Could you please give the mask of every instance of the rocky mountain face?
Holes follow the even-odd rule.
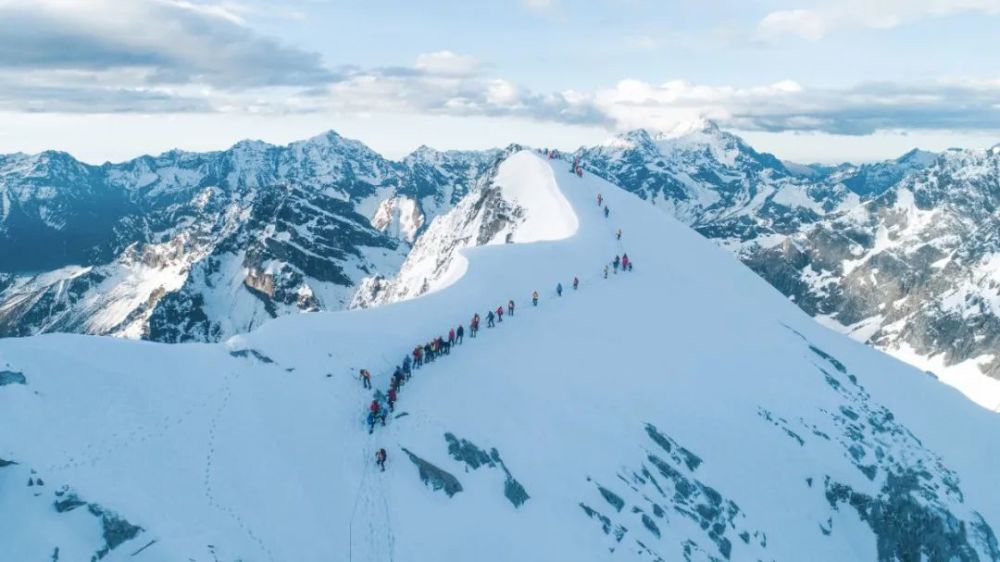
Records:
[[[439,152],[423,148],[401,162],[388,161],[362,144],[330,133],[282,147],[249,140],[226,151],[199,154],[176,151],[117,164],[89,166],[59,152],[0,157],[0,254],[6,256],[0,268],[0,337],[58,331],[121,335],[170,342],[215,340],[246,331],[277,315],[345,307],[361,279],[397,271],[418,233],[437,215],[453,205],[495,159],[497,152]]]
[[[977,371],[1000,379],[1000,360],[995,353],[1000,335],[1000,212],[1000,147],[984,150],[952,150],[939,155],[915,150],[895,160],[857,166],[847,164],[833,167],[787,163],[755,151],[737,137],[708,124],[682,136],[659,135],[639,130],[620,135],[603,146],[582,149],[570,156],[584,168],[648,200],[735,253],[744,262],[811,315],[862,340],[936,371],[970,363]]]
[[[1000,149],[945,152],[924,169],[905,175],[896,185],[849,211],[832,215],[775,246],[746,251],[744,261],[814,316],[824,317],[884,349],[908,351],[924,357],[939,356],[946,366],[972,361],[986,374],[1000,379],[1000,359],[994,355],[1000,344],[1000,188]]]
[[[510,242],[519,225],[524,220],[524,213],[514,202],[505,197],[497,176],[500,165],[511,154],[522,148],[514,145],[506,149],[476,181],[473,187],[455,206],[432,222],[417,240],[399,271],[392,277],[374,276],[365,280],[358,289],[351,304],[351,308],[367,308],[416,297],[439,288],[455,277],[456,269],[462,267],[457,263],[459,249]]]
[[[609,180],[649,201],[727,247],[741,247],[744,243],[779,239],[817,221],[828,213],[858,204],[858,196],[841,183],[818,182],[794,173],[774,156],[756,151],[737,136],[722,131],[710,121],[678,137],[637,129],[616,137],[605,145],[581,149],[571,156],[587,171]]]

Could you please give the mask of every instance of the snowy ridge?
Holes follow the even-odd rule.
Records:
[[[551,174],[550,168],[525,151],[510,156],[464,199],[449,212],[436,218],[417,242],[396,276],[390,279],[376,277],[366,280],[355,294],[352,308],[363,308],[400,301],[444,288],[462,276],[467,268],[467,259],[461,254],[464,248],[504,243],[522,243],[563,239],[575,233],[578,225],[577,220]]]
[[[0,425],[19,429],[0,435],[0,458],[20,463],[0,468],[0,479],[32,469],[46,482],[41,494],[0,495],[19,514],[35,517],[56,499],[50,490],[64,486],[142,530],[109,551],[108,560],[457,560],[874,560],[915,559],[1000,560],[995,533],[1000,517],[995,475],[1000,465],[1000,420],[927,375],[820,326],[730,256],[640,200],[587,173],[580,179],[562,163],[520,152],[500,165],[497,177],[516,179],[518,193],[546,193],[552,177],[578,223],[571,237],[467,248],[465,273],[442,289],[411,300],[372,309],[282,317],[224,344],[173,345],[62,335],[0,340],[0,367],[14,383],[0,385]],[[363,366],[374,371],[376,389],[384,389],[393,366],[416,345],[511,298],[518,302],[516,314],[414,373],[386,427],[368,435],[362,420],[370,396],[354,377]],[[69,536],[82,554],[103,549],[100,520],[77,509],[32,524],[37,533],[0,535],[0,548],[25,560],[51,557],[56,541]],[[635,271],[602,277],[603,264],[627,248]],[[571,223],[558,204],[530,207],[561,225]],[[381,446],[389,451],[388,470],[377,473],[371,455]],[[594,202],[598,192],[608,201],[609,219]],[[537,308],[526,301],[534,289],[543,295]],[[552,289],[560,280],[568,291],[558,298]],[[578,292],[568,288],[574,274],[582,280]]]

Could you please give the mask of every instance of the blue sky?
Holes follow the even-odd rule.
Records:
[[[952,146],[986,147],[1000,141],[1000,61],[991,50],[1000,29],[1000,0],[819,0],[757,1],[578,0],[410,1],[294,0],[282,3],[253,0],[0,0],[0,152],[64,149],[88,161],[117,160],[176,147],[192,150],[221,149],[246,136],[281,143],[335,129],[392,156],[401,156],[422,143],[441,148],[478,148],[515,142],[568,148],[599,142],[618,131],[639,127],[668,130],[691,119],[707,117],[785,159],[827,162],[888,158],[915,146],[937,150]]]

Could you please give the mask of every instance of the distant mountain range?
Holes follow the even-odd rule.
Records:
[[[497,167],[518,145],[504,150],[439,152],[424,146],[399,162],[387,159],[360,143],[329,133],[282,147],[246,140],[225,151],[204,153],[173,152],[93,167],[60,152],[0,155],[0,336],[19,336],[55,331],[106,334],[168,342],[216,341],[251,330],[271,318],[292,313],[370,306],[405,299],[433,289],[459,247],[503,242],[515,221],[494,188]],[[782,161],[705,121],[677,135],[634,130],[558,158],[632,192],[722,245],[818,320],[932,371],[974,395],[967,383],[981,373],[1000,380],[1000,148],[932,153],[914,150],[894,160],[860,165],[805,165]]]

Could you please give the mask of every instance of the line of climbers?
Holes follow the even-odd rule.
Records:
[[[548,160],[560,159],[563,157],[557,149],[545,149],[538,149],[538,152],[544,154]],[[579,177],[583,177],[583,168],[579,157],[575,157],[570,171]]]
[[[395,369],[390,379],[390,384],[387,392],[376,391],[368,409],[367,422],[369,433],[373,432],[376,424],[385,425],[389,414],[393,412],[402,386],[411,378],[414,370],[433,362],[443,356],[449,355],[454,347],[463,343],[465,334],[465,327],[461,324],[449,329],[447,337],[437,337],[426,343],[415,347]],[[515,302],[511,299],[506,303],[506,308],[502,305],[493,310],[489,310],[486,315],[487,328],[492,328],[503,321],[504,313],[509,317],[514,316],[516,308]],[[469,323],[469,335],[473,338],[477,337],[482,319],[479,313],[475,313]],[[360,377],[364,389],[372,389],[372,373],[367,369],[361,368]],[[531,295],[533,306],[537,306],[540,298],[538,291],[534,291]],[[561,283],[557,283],[556,292],[558,296],[562,296],[563,288]],[[579,279],[574,276],[572,286],[575,291],[579,286]]]
[[[444,355],[450,355],[452,348],[463,343],[465,332],[464,325],[460,324],[449,329],[447,339],[440,337],[435,338],[421,346],[417,345],[394,370],[387,394],[377,390],[369,406],[367,417],[368,430],[371,435],[377,423],[385,427],[388,414],[393,412],[402,386],[411,379],[414,370],[434,361]],[[505,309],[502,305],[493,310],[488,310],[486,318],[488,328],[492,328],[503,321]],[[632,263],[627,254],[615,257],[611,264],[616,275],[620,266],[623,271],[632,271]],[[471,338],[476,338],[480,328],[481,316],[475,312],[469,323],[469,334]],[[383,447],[376,452],[376,465],[384,472],[388,454]],[[372,389],[371,374],[367,369],[360,369],[360,378],[365,389]],[[609,208],[604,202],[602,195],[598,193],[597,200],[598,207],[603,206],[603,212],[606,219],[609,214]],[[509,317],[513,317],[516,309],[514,300],[507,301],[506,312]],[[531,297],[533,306],[537,307],[540,298],[538,291],[533,291]],[[580,282],[579,278],[574,276],[572,283],[573,291],[578,290]],[[556,294],[561,298],[563,291],[562,282],[556,284]],[[558,151],[545,151],[549,159],[558,157]],[[619,228],[616,233],[616,239],[620,241],[623,233]],[[608,276],[608,265],[604,265],[603,272],[605,280]],[[578,161],[573,166],[578,169]]]

